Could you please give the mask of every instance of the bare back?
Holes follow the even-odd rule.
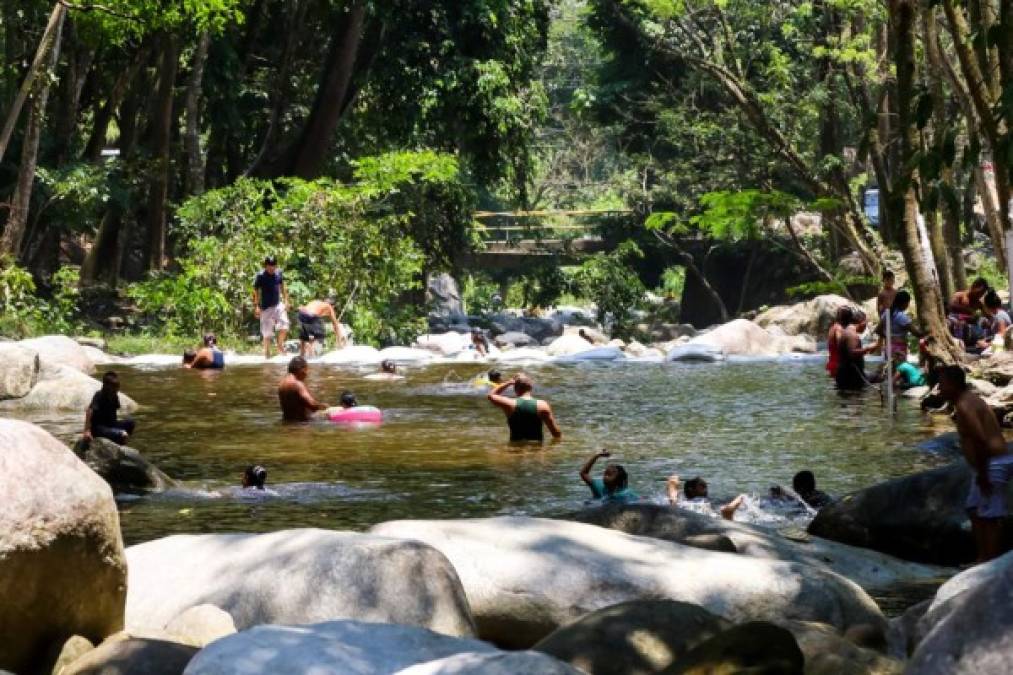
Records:
[[[306,386],[292,374],[287,374],[279,384],[278,393],[279,401],[285,421],[308,421],[319,406],[310,394]]]
[[[1001,456],[1007,454],[1006,444],[998,420],[989,406],[978,396],[966,390],[956,402],[954,418],[960,438],[962,451],[968,463],[975,467],[979,466],[983,457]]]
[[[326,302],[319,300],[312,300],[304,305],[301,310],[309,314],[321,317],[333,317],[334,314],[332,305]]]
[[[883,288],[877,296],[877,314],[880,316],[888,309],[892,306],[894,300],[897,294],[897,288]]]

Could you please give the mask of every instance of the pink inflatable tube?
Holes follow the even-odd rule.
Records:
[[[329,410],[327,414],[330,421],[337,423],[361,423],[378,424],[382,422],[383,418],[383,414],[381,410],[372,406],[356,406],[351,408],[335,409]]]

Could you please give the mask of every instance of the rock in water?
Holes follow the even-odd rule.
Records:
[[[40,364],[37,352],[29,348],[13,343],[1,343],[0,348],[0,399],[20,398],[26,396],[36,384],[39,378]]]
[[[500,347],[524,347],[537,345],[537,341],[533,338],[525,333],[517,331],[510,331],[497,336],[494,340],[495,344]]]
[[[944,565],[955,565],[971,562],[976,554],[964,505],[973,473],[965,462],[957,462],[946,466],[890,480],[852,494],[821,510],[808,528],[810,534],[856,546],[874,549],[909,560]]]
[[[574,675],[585,675],[582,672],[544,654],[533,652],[472,653],[468,652],[455,655],[413,666],[398,671],[397,675]]]
[[[115,492],[161,491],[174,486],[178,483],[164,473],[143,457],[139,451],[126,446],[122,446],[103,438],[95,438],[89,443],[80,438],[74,446],[74,453],[86,462],[88,466],[108,482]]]
[[[768,559],[807,564],[828,569],[851,580],[866,589],[880,589],[918,580],[934,580],[954,573],[951,569],[908,562],[877,552],[817,537],[791,538],[771,529],[716,518],[684,509],[652,504],[611,504],[581,511],[574,516],[575,520],[613,529],[635,535],[652,537],[712,550],[722,550],[723,541],[712,539],[717,536],[731,543],[732,552]]]
[[[32,339],[21,340],[20,344],[39,353],[40,360],[43,365],[54,365],[70,367],[85,374],[91,374],[94,370],[94,364],[83,347],[71,338],[60,335],[51,335]]]
[[[214,642],[200,652],[187,668],[186,675],[276,675],[286,673],[311,673],[315,675],[360,675],[393,674],[407,667],[464,652],[497,654],[492,646],[478,640],[453,637],[411,626],[353,621],[334,621],[301,626],[259,626]]]
[[[690,675],[748,673],[752,675],[803,675],[805,662],[803,654],[791,633],[785,629],[766,622],[750,622],[735,627],[709,640],[685,655],[664,671],[664,675]]]
[[[595,349],[595,345],[588,341],[578,335],[572,334],[556,337],[547,348],[547,353],[551,356],[570,356]]]
[[[0,536],[0,668],[22,673],[36,667],[42,655],[77,634],[95,643],[122,628],[127,572],[115,501],[110,487],[61,443],[34,424],[0,418]]]
[[[693,648],[729,628],[730,624],[697,605],[669,600],[635,600],[598,610],[556,630],[533,647],[573,666],[590,675],[644,675],[661,672]]]
[[[829,294],[816,297],[809,301],[793,305],[772,307],[758,315],[754,321],[764,328],[778,327],[788,335],[808,335],[816,337],[825,336],[834,320],[840,307],[852,304],[848,299],[837,295]]]
[[[447,555],[460,576],[482,638],[509,647],[527,648],[559,627],[597,609],[631,599],[670,599],[697,604],[731,621],[772,618],[786,618],[825,622],[842,629],[857,623],[886,624],[874,602],[858,586],[837,575],[813,567],[700,550],[664,541],[628,535],[581,523],[521,517],[502,517],[485,519],[433,521],[399,521],[379,524],[370,531],[385,536],[412,538],[428,543]]]
[[[337,619],[352,619],[419,626],[455,636],[474,634],[473,623],[459,578],[445,557],[434,549],[416,541],[403,541],[356,533],[309,529],[295,529],[264,534],[176,535],[127,548],[130,573],[127,601],[127,627],[132,630],[160,629],[185,609],[208,602],[231,614],[239,631],[259,624],[278,623],[304,624]]]
[[[805,675],[899,675],[903,670],[903,664],[874,650],[860,647],[846,640],[831,627],[816,623],[794,622],[776,622],[792,633],[805,658]]]
[[[60,675],[181,675],[198,650],[196,648],[167,640],[150,637],[135,637],[122,633],[109,639],[65,668]]]
[[[83,414],[95,393],[101,389],[101,382],[96,379],[67,366],[42,366],[38,382],[24,398],[6,401],[0,404],[3,408],[19,410],[61,410],[74,411]],[[126,414],[136,410],[137,404],[122,392],[118,394],[121,404],[120,414]]]
[[[220,638],[236,633],[236,627],[231,615],[216,606],[207,604],[190,607],[165,625],[165,632],[173,636],[184,644],[200,648]]]

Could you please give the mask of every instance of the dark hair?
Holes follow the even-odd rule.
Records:
[[[396,366],[395,362],[389,359],[384,359],[380,365],[382,372],[392,373],[396,372]]]
[[[203,343],[205,347],[209,347],[217,344],[217,336],[213,333],[206,333],[203,338]]]
[[[354,407],[358,405],[357,400],[353,392],[345,390],[340,397],[340,402],[342,406],[349,407]]]
[[[192,349],[186,349],[183,353],[183,364],[188,364],[192,363],[196,358],[196,351]]]
[[[867,316],[864,310],[858,309],[853,309],[853,323],[858,324],[867,321]]]
[[[119,379],[117,373],[113,371],[107,371],[102,378],[102,386],[101,393],[103,398],[111,400],[115,398],[119,384]]]
[[[899,290],[896,295],[891,306],[891,312],[905,311],[910,304],[911,300],[910,292],[904,290]]]
[[[994,290],[990,289],[986,293],[983,300],[985,307],[993,309],[997,309],[1002,307],[1002,300]]]
[[[963,390],[967,389],[966,374],[963,368],[957,365],[949,365],[941,368],[938,371],[940,381],[945,380],[950,382],[957,386],[958,389]]]
[[[698,476],[687,480],[684,486],[684,492],[687,497],[692,497],[691,493],[695,491],[701,484],[705,484],[705,482],[702,478]]]
[[[244,474],[245,482],[250,486],[260,489],[264,489],[264,485],[267,477],[267,472],[261,465],[250,465],[245,469]]]
[[[269,255],[264,258],[263,264],[272,266],[277,265],[277,261],[276,257],[272,255]]]
[[[622,465],[616,464],[612,464],[616,472],[616,483],[613,492],[619,491],[625,489],[628,485],[628,473]]]
[[[795,492],[801,495],[810,493],[814,491],[816,487],[815,477],[812,471],[804,470],[795,474],[792,481],[792,485]]]
[[[849,306],[843,306],[838,311],[838,321],[842,327],[846,327],[851,324],[855,323],[855,310]]]
[[[497,383],[501,381],[502,377],[502,373],[497,369],[492,369],[487,372],[487,377],[490,382]]]
[[[294,374],[307,367],[308,367],[308,364],[304,357],[298,356],[292,358],[288,366],[288,373]]]
[[[516,393],[521,394],[533,390],[533,382],[530,377],[525,374],[521,373],[514,378],[514,388]]]
[[[971,283],[971,288],[980,288],[989,289],[989,285],[987,281],[982,277],[978,277]]]
[[[884,269],[882,273],[882,277],[884,280],[889,279],[893,279],[895,278],[895,274],[892,270],[888,269]]]

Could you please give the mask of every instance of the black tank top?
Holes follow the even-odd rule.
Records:
[[[544,441],[542,421],[538,414],[538,399],[528,398],[517,398],[515,410],[508,416],[508,423],[511,441]]]

